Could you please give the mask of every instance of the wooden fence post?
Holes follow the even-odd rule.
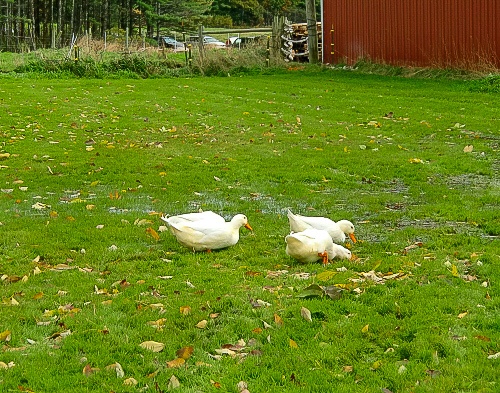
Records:
[[[277,60],[281,55],[282,37],[284,30],[285,18],[282,16],[275,16],[273,19],[272,32],[271,55],[272,59]]]
[[[198,39],[199,53],[201,65],[203,63],[204,55],[204,45],[203,29],[203,25],[200,24],[198,28]]]
[[[268,36],[267,39],[266,58],[266,66],[269,67],[270,65],[270,36]]]
[[[318,40],[317,25],[315,5],[315,0],[306,0],[306,15],[308,35],[308,41],[309,63],[316,64],[319,62],[318,49]]]
[[[51,35],[51,48],[54,49],[56,48],[56,34],[57,24],[52,24]]]

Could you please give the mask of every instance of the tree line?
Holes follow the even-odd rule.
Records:
[[[167,34],[172,31],[194,31],[199,24],[209,27],[243,27],[269,25],[274,15],[284,15],[295,21],[305,20],[305,0],[0,0],[0,50],[22,49],[25,45],[31,49],[66,46],[75,36],[89,34],[95,37],[103,37],[107,34],[123,35],[126,30],[130,36],[137,35],[152,38],[157,35]]]

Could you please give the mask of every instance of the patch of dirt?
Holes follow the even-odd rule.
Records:
[[[404,182],[403,180],[399,179],[395,179],[391,180],[388,184],[386,188],[383,192],[395,194],[399,194],[406,193],[408,192],[409,188]]]
[[[472,235],[480,236],[484,236],[484,232],[479,228],[473,224],[469,222],[458,222],[450,221],[440,222],[429,219],[419,220],[413,219],[407,219],[403,218],[396,223],[397,228],[401,229],[409,227],[425,229],[436,229],[441,228],[449,230],[452,233],[462,234],[464,233]]]
[[[492,178],[488,176],[469,173],[468,173],[455,176],[451,176],[445,179],[445,183],[451,188],[455,188],[466,187],[472,189],[482,189],[486,187],[492,187],[490,186],[499,187],[500,185],[500,179],[496,178]]]

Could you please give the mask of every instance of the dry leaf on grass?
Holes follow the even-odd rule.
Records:
[[[153,352],[159,352],[163,350],[165,345],[165,344],[159,342],[153,341],[145,341],[138,345],[143,348],[149,350]]]
[[[312,284],[302,290],[296,297],[300,297],[304,298],[317,296],[322,297],[324,294],[323,288],[316,284]]]
[[[138,381],[135,379],[131,377],[132,378],[128,378],[124,380],[123,384],[127,386],[134,386],[138,384]]]
[[[189,315],[191,311],[191,307],[189,306],[181,306],[180,309],[180,313],[183,315]]]
[[[162,329],[166,322],[167,321],[166,318],[162,318],[155,321],[148,321],[147,323],[148,325],[153,327],[157,329]]]
[[[319,281],[327,281],[334,277],[337,273],[333,271],[329,270],[327,270],[317,274],[316,279]]]
[[[421,242],[416,242],[404,248],[403,253],[405,256],[407,253],[407,252],[413,249],[419,248],[423,246],[423,243]]]
[[[168,368],[178,368],[184,365],[185,363],[185,359],[179,357],[172,360],[166,362]]]
[[[203,320],[199,322],[195,325],[195,326],[200,329],[202,329],[206,328],[208,322],[207,320]]]
[[[146,233],[150,236],[156,241],[158,241],[160,238],[159,234],[153,228],[149,227],[146,229]]]
[[[180,358],[187,360],[192,354],[194,350],[195,349],[191,346],[187,347],[183,347],[176,351],[176,355]]]
[[[312,322],[312,319],[310,310],[304,307],[301,307],[301,315],[306,321],[311,322]]]
[[[86,364],[84,368],[83,369],[83,374],[88,377],[93,374],[101,370],[98,368],[94,368],[89,365],[91,364]]]
[[[175,375],[172,375],[168,382],[167,389],[170,390],[175,389],[180,387],[180,383],[178,379]]]
[[[0,341],[4,341],[6,342],[10,341],[11,337],[11,331],[9,330],[7,330],[1,333],[0,334]]]
[[[33,296],[34,301],[35,300],[41,299],[44,295],[43,291],[38,293]]]
[[[105,367],[106,370],[111,371],[115,371],[118,378],[123,378],[125,374],[123,369],[120,363],[114,363]]]
[[[237,388],[240,393],[249,393],[248,388],[248,384],[244,381],[239,381],[237,385]]]

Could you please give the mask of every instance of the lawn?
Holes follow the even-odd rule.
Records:
[[[293,68],[286,72],[252,76],[140,80],[39,80],[3,78],[0,87],[0,297],[0,391],[52,392],[245,392],[486,392],[500,390],[500,291],[499,287],[500,185],[499,175],[500,95],[472,92],[467,81],[372,76],[345,70],[311,71]],[[356,258],[327,265],[298,263],[286,255],[284,238],[289,232],[287,211],[353,221],[359,242],[349,245]],[[195,253],[181,246],[163,226],[160,216],[201,210],[213,210],[228,219],[238,213],[246,214],[253,231],[242,228],[238,245],[220,251]]]

